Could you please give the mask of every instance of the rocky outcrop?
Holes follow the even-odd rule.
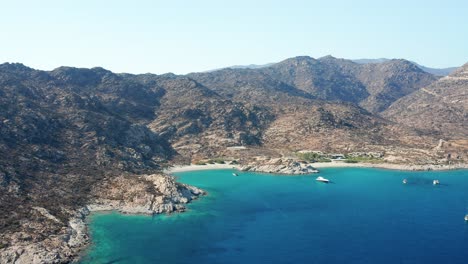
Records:
[[[105,182],[94,191],[97,197],[86,207],[91,211],[101,211],[116,210],[123,213],[138,214],[151,214],[180,212],[186,210],[184,205],[206,192],[198,188],[184,184],[176,182],[173,176],[158,174],[153,174],[151,175],[146,175],[136,178],[120,176]]]
[[[67,226],[61,229],[57,234],[49,235],[42,241],[34,242],[30,242],[31,235],[26,232],[18,232],[9,236],[10,246],[0,250],[0,263],[3,264],[11,263],[20,264],[51,263],[66,263],[71,261],[77,256],[78,252],[86,246],[89,240],[86,230],[85,217],[90,213],[85,207],[76,211],[75,215],[71,218]],[[43,207],[42,213],[50,214]],[[32,226],[36,224],[32,222],[27,224]],[[45,232],[50,232],[50,230],[41,230]]]
[[[241,171],[264,172],[268,173],[287,174],[292,174],[297,175],[304,174],[317,173],[320,172],[311,165],[312,164],[306,163],[302,163],[297,161],[293,159],[285,158],[276,158],[272,159],[264,158],[257,158],[254,162],[244,165],[239,168]]]
[[[66,225],[57,232],[46,228],[37,231],[44,232],[45,239],[31,243],[31,235],[27,232],[16,232],[3,239],[9,241],[9,244],[0,250],[0,264],[15,263],[21,264],[40,263],[67,263],[75,259],[79,253],[89,242],[85,220],[86,216],[92,211],[115,210],[125,213],[140,214],[152,214],[178,212],[185,211],[185,205],[206,192],[195,187],[176,182],[173,176],[158,174],[137,176],[120,176],[106,180],[93,190],[95,197],[91,204],[75,211],[73,216]],[[32,210],[43,216],[50,222],[61,222],[45,208],[35,207]],[[30,229],[36,229],[36,223],[32,221],[28,224]]]

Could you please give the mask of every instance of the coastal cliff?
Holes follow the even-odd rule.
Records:
[[[185,211],[185,205],[206,192],[195,187],[179,183],[171,175],[158,174],[131,176],[120,176],[106,180],[92,190],[94,196],[90,204],[75,211],[72,218],[67,223],[63,223],[53,215],[46,208],[34,207],[30,214],[38,214],[43,217],[44,222],[26,221],[22,223],[24,231],[3,235],[3,240],[8,241],[8,245],[0,250],[0,264],[15,263],[66,263],[74,260],[82,249],[88,245],[89,239],[87,232],[86,219],[90,212],[115,210],[123,213],[140,214],[153,214],[179,212]]]
[[[185,204],[201,195],[205,192],[195,187],[176,182],[174,177],[169,175],[157,174],[149,175],[139,176],[138,178],[124,177],[123,176],[110,179],[94,190],[96,196],[87,207],[91,211],[106,211],[115,210],[123,213],[136,214],[152,214],[180,212],[185,210]]]

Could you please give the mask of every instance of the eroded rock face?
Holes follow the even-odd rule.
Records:
[[[174,177],[162,174],[153,174],[136,177],[124,176],[116,177],[104,182],[103,184],[95,189],[96,198],[87,206],[90,211],[117,210],[124,213],[152,214],[163,213],[168,213],[186,210],[184,205],[206,192],[198,188],[184,184],[176,182]]]
[[[293,174],[297,175],[302,174],[318,173],[319,171],[312,166],[311,164],[299,162],[293,159],[285,158],[275,158],[273,159],[258,159],[246,165],[240,167],[240,170],[244,171],[261,172],[271,173],[286,174]]]
[[[103,183],[93,189],[94,198],[91,204],[75,211],[72,218],[59,231],[44,227],[37,227],[37,222],[23,223],[38,232],[44,233],[45,237],[41,240],[34,241],[30,234],[26,232],[17,232],[2,238],[10,243],[0,250],[0,264],[15,263],[67,263],[75,259],[79,253],[89,242],[85,220],[86,216],[92,211],[115,210],[125,213],[150,214],[180,212],[185,210],[185,204],[206,193],[198,188],[176,182],[174,177],[162,174],[152,174],[139,176],[131,175],[121,176],[104,180]],[[31,211],[44,217],[45,221],[49,221],[53,224],[61,224],[59,220],[45,208],[35,207]]]
[[[72,261],[83,247],[87,245],[89,238],[86,231],[85,217],[90,213],[85,207],[76,211],[74,216],[70,220],[67,226],[63,228],[55,234],[47,235],[44,240],[35,242],[30,242],[31,235],[24,232],[18,232],[7,236],[11,244],[7,247],[0,250],[0,264],[14,263],[18,264],[55,263],[64,263]],[[53,217],[46,209],[42,208],[41,213],[47,214]],[[51,232],[50,230],[44,229],[43,232]],[[32,222],[26,224],[33,225],[36,223]]]

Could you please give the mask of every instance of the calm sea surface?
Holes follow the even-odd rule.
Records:
[[[177,173],[180,181],[205,189],[210,194],[190,204],[187,213],[151,217],[147,216],[123,215],[116,213],[95,213],[90,218],[90,230],[93,242],[83,258],[81,263],[319,263],[468,263],[468,223],[463,220],[468,211],[468,170],[437,172],[407,172],[387,170],[356,168],[330,168],[321,170],[320,175],[333,181],[329,184],[315,182],[317,175],[299,176],[283,176],[241,172],[238,177],[233,177],[231,170],[200,171]],[[432,179],[439,179],[441,183],[438,187],[432,185]],[[405,177],[409,180],[407,186],[401,183]]]

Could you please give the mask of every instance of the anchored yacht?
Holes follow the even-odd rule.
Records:
[[[327,183],[329,183],[329,180],[321,176],[320,176],[316,178],[316,181]]]

